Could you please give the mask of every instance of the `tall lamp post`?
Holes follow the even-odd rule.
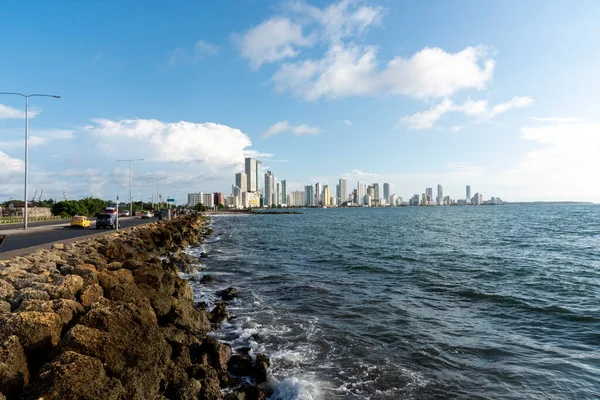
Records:
[[[124,160],[117,160],[117,162],[128,162],[129,164],[129,192],[130,212],[130,217],[133,217],[132,193],[132,167],[131,163],[134,162],[139,161],[143,161],[143,159],[128,159]]]
[[[44,97],[59,98],[61,97],[56,95],[40,94],[32,94],[26,95],[21,93],[11,92],[0,92],[0,95],[14,95],[23,97],[26,99],[25,108],[25,158],[24,162],[25,166],[24,189],[24,224],[23,229],[26,230],[28,226],[28,204],[27,200],[28,194],[28,101],[29,97]]]
[[[152,178],[156,183],[156,199],[158,206],[157,205],[158,210],[160,208],[159,191],[159,186],[158,184],[160,180],[166,180],[166,178]]]

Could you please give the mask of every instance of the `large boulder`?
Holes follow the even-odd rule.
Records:
[[[4,325],[0,330],[0,337],[7,337],[13,335],[18,337],[21,344],[26,351],[42,351],[49,350],[59,342],[63,324],[60,317],[55,313],[51,312],[25,311],[14,314],[9,314],[6,318]]]
[[[2,393],[10,398],[18,395],[29,382],[29,373],[27,359],[23,348],[20,343],[19,339],[15,336],[10,336],[0,344],[0,393]]]
[[[62,328],[65,329],[70,324],[73,319],[77,317],[83,312],[83,308],[81,304],[73,300],[65,299],[59,299],[48,301],[38,300],[27,300],[21,303],[18,312],[29,311],[48,312],[57,314],[62,322]]]
[[[79,324],[68,331],[58,347],[59,352],[73,351],[100,359],[108,374],[119,379],[128,394],[127,398],[138,399],[150,399],[157,395],[171,352],[171,348],[162,336],[158,328],[156,317],[150,306],[143,301],[138,304],[118,302],[102,299],[92,305],[87,313],[80,319]]]
[[[67,351],[50,363],[44,365],[33,383],[25,392],[23,399],[63,400],[68,399],[94,400],[98,399],[117,400],[128,398],[133,398],[124,388],[118,379],[108,376],[100,360],[96,358],[69,351]]]

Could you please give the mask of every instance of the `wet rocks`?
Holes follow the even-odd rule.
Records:
[[[218,292],[217,291],[217,295],[223,299],[225,301],[229,301],[237,297],[238,296],[237,289],[232,287],[231,287]]]
[[[214,282],[214,278],[212,276],[208,275],[203,275],[201,279],[200,278],[200,283],[205,284],[211,283]]]
[[[209,312],[193,304],[194,295],[188,283],[177,274],[190,266],[197,272],[199,260],[180,250],[187,244],[196,244],[211,233],[206,220],[198,214],[154,224],[150,224],[80,242],[55,245],[52,250],[37,251],[28,256],[0,262],[0,398],[45,399],[197,399],[223,399],[222,387],[231,387],[237,398],[265,398],[261,390],[253,384],[244,385],[235,375],[258,382],[260,374],[268,368],[268,361],[253,361],[246,355],[233,355],[229,346],[207,336],[209,330],[227,318],[226,303],[221,301]],[[235,288],[227,288],[221,295],[226,302],[238,296]]]

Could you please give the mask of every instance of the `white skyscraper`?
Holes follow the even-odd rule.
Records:
[[[437,205],[443,205],[443,186],[440,184],[438,184],[437,187]]]
[[[257,190],[257,185],[256,164],[256,160],[253,158],[245,158],[245,173],[247,177],[247,191],[251,191],[253,192]]]
[[[426,188],[425,197],[426,201],[424,202],[428,203],[432,201],[433,201],[433,189],[431,188]]]
[[[365,203],[364,199],[366,194],[366,190],[367,190],[366,184],[362,183],[363,182],[358,182],[357,185],[357,189],[358,205],[364,205]]]
[[[340,204],[346,202],[348,199],[348,195],[347,180],[344,178],[340,178],[339,181],[339,200]]]
[[[322,187],[321,183],[316,183],[315,186],[315,194],[314,192],[315,198],[315,205],[317,206],[321,204],[322,191]]]
[[[235,185],[243,191],[247,191],[247,176],[246,174],[242,172],[243,173],[236,173],[235,178]]]

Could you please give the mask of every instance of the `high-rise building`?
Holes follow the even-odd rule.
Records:
[[[263,193],[262,164],[261,160],[256,160],[255,174],[256,176],[256,191],[260,194],[258,195],[262,197]]]
[[[476,205],[481,205],[483,202],[483,198],[482,194],[478,193],[476,193],[471,200],[471,204]]]
[[[243,172],[239,173],[236,173],[235,178],[235,185],[243,191],[247,191],[247,175]]]
[[[390,184],[388,183],[384,183],[383,186],[383,199],[385,200],[386,204],[390,204]]]
[[[466,200],[469,201],[471,200],[471,187],[470,185],[466,185]]]
[[[347,201],[348,199],[348,195],[347,180],[344,178],[340,178],[339,181],[339,193],[338,195],[340,204]]]
[[[201,202],[201,198],[199,193],[189,193],[188,196],[188,201],[187,203],[189,207],[193,207],[200,203]]]
[[[366,184],[362,183],[363,182],[358,182],[357,185],[357,190],[358,200],[357,204],[360,205],[364,205],[365,203],[364,198],[366,194],[367,189]]]
[[[379,205],[381,197],[380,194],[379,184],[377,183],[373,183],[372,185],[374,189],[374,197],[372,197],[372,202],[376,202],[377,204],[375,205]]]
[[[219,192],[215,192],[214,195],[214,204],[218,206],[219,205],[225,205],[225,199],[223,194]]]
[[[205,193],[205,194],[201,192],[200,195],[201,201],[200,201],[202,205],[209,208],[213,208],[215,206],[214,199],[214,194],[210,193]]]
[[[322,192],[322,197],[321,201],[323,206],[329,206],[330,204],[331,192],[330,194],[329,186],[324,184]]]
[[[354,189],[352,193],[352,203],[356,205],[360,205],[362,202],[360,199],[358,192],[358,189]]]
[[[286,180],[282,180],[281,183],[281,204],[287,204],[287,182]]]
[[[370,198],[372,201],[375,197],[375,189],[373,185],[369,185],[367,188],[366,193]]]
[[[321,183],[316,183],[315,186],[315,205],[317,206],[321,205],[322,187]]]
[[[245,173],[247,177],[247,191],[255,192],[257,189],[257,185],[256,164],[256,160],[253,158],[245,158]]]
[[[282,204],[282,197],[281,184],[280,182],[276,182],[276,194],[274,204],[278,206]]]
[[[437,187],[437,205],[443,205],[443,186],[440,184],[438,184]]]
[[[313,206],[315,205],[315,201],[314,186],[312,185],[307,185],[305,186],[304,195],[305,193],[304,204],[307,206]]]
[[[271,171],[267,171],[264,175],[264,206],[269,207],[275,204],[276,199],[276,195],[275,190],[276,190],[275,181],[275,175]]]
[[[425,194],[427,203],[431,202],[433,199],[433,189],[431,188],[426,188]]]

